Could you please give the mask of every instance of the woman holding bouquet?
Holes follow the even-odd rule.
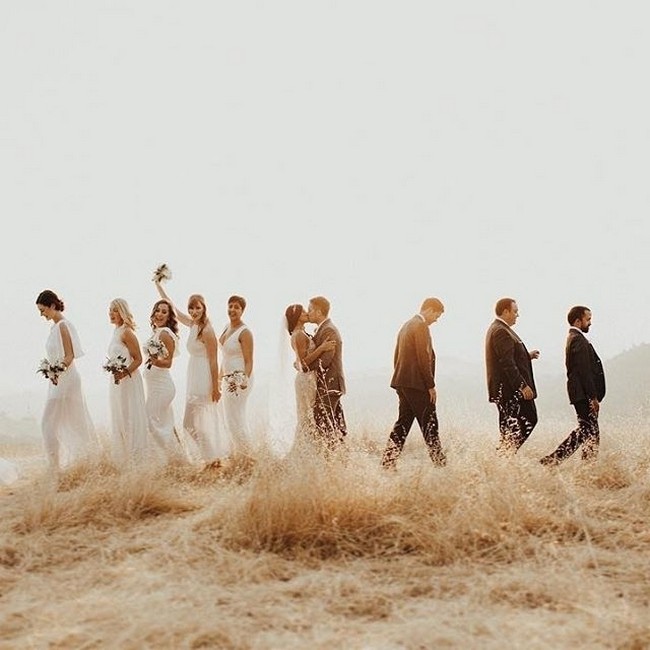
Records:
[[[116,327],[108,348],[108,360],[104,368],[112,374],[109,391],[110,417],[113,448],[118,462],[126,464],[132,461],[140,461],[145,459],[149,434],[143,381],[140,369],[143,360],[139,342],[135,333],[135,322],[127,302],[121,298],[114,298],[109,305],[109,320]]]
[[[229,431],[233,454],[247,457],[253,452],[248,425],[246,406],[251,387],[253,367],[253,335],[241,318],[246,306],[245,298],[234,295],[229,298],[227,307],[229,322],[219,337],[222,351],[222,385],[224,417]]]
[[[179,322],[189,328],[187,347],[189,358],[187,369],[186,399],[183,423],[184,429],[196,443],[202,460],[206,463],[206,467],[214,467],[219,465],[219,459],[227,454],[229,449],[220,430],[217,404],[221,397],[217,354],[218,346],[216,335],[208,317],[206,304],[202,294],[193,294],[188,298],[187,313],[183,313],[174,307]],[[161,297],[174,305],[163,288],[159,278],[154,278],[155,285]]]
[[[168,300],[159,300],[154,304],[150,318],[153,334],[144,346],[147,357],[144,375],[146,390],[146,409],[150,432],[156,442],[165,453],[169,459],[178,459],[182,454],[180,443],[176,433],[172,403],[176,393],[176,389],[170,371],[174,357],[178,355],[178,325],[173,307]]]
[[[40,371],[49,381],[49,388],[41,422],[42,435],[50,467],[54,472],[76,461],[88,458],[99,452],[100,448],[96,432],[85,401],[80,376],[73,361],[84,354],[75,327],[63,316],[64,302],[52,290],[44,290],[37,296],[36,305],[42,317],[53,323],[46,344],[46,356],[41,365]]]

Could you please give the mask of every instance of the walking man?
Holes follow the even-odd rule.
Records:
[[[399,402],[398,417],[389,436],[382,460],[382,466],[386,468],[394,468],[401,453],[414,420],[417,420],[429,452],[430,457],[435,466],[444,466],[446,461],[439,438],[437,413],[436,408],[435,365],[436,359],[429,328],[444,313],[444,306],[438,298],[428,298],[423,301],[419,312],[405,323],[398,333],[394,356],[394,371],[390,386],[396,390]]]
[[[554,452],[539,460],[543,465],[556,465],[570,456],[582,445],[582,460],[594,460],[598,454],[599,442],[599,426],[598,419],[600,404],[605,395],[605,378],[602,362],[585,335],[590,330],[592,314],[588,307],[579,305],[571,308],[566,317],[570,326],[566,344],[565,357],[567,376],[567,390],[570,403],[574,406],[577,416],[578,425],[557,448]]]
[[[534,400],[537,396],[533,373],[532,360],[539,358],[539,350],[533,350],[529,352],[523,342],[513,329],[519,315],[518,306],[513,298],[501,298],[495,305],[496,318],[487,330],[485,345],[486,369],[489,401],[495,403],[498,409],[500,438],[497,451],[501,455],[513,456],[529,437],[536,424],[538,419]]]

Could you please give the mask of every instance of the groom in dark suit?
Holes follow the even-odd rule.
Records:
[[[340,399],[345,393],[345,381],[342,360],[342,340],[338,330],[329,317],[330,303],[325,297],[317,296],[310,300],[308,307],[308,313],[309,321],[318,325],[313,337],[315,347],[326,341],[334,341],[336,345],[333,350],[324,352],[308,366],[316,372],[316,396],[314,406],[314,418],[318,434],[326,448],[333,450],[340,446],[347,434],[347,429],[343,410]]]
[[[519,314],[516,301],[510,298],[502,298],[495,305],[496,318],[488,329],[485,342],[486,371],[489,401],[496,404],[499,417],[500,440],[497,450],[500,455],[514,455],[529,437],[537,422],[537,414],[534,400],[537,396],[533,374],[532,359],[539,358],[539,350],[529,352],[523,342],[513,329]]]
[[[417,419],[432,461],[437,466],[445,465],[446,459],[441,447],[438,431],[438,422],[436,409],[435,364],[436,360],[429,328],[444,313],[444,306],[438,298],[427,298],[423,302],[419,312],[404,324],[399,331],[394,356],[394,370],[390,386],[396,390],[399,402],[398,417],[390,434],[382,459],[382,466],[391,469],[395,467],[397,460],[401,454],[414,419]]]
[[[600,404],[605,395],[605,378],[602,362],[585,335],[590,330],[592,315],[587,307],[579,305],[571,308],[566,317],[570,326],[565,349],[565,357],[567,376],[567,390],[570,403],[574,406],[579,424],[558,447],[554,452],[539,460],[543,465],[556,465],[571,455],[582,445],[582,460],[592,460],[596,458],[599,446],[599,428],[598,419]]]

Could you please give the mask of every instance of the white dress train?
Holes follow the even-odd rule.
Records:
[[[189,354],[187,373],[186,400],[183,424],[185,431],[195,442],[202,460],[208,462],[226,456],[230,450],[230,446],[227,441],[220,420],[219,404],[212,401],[212,380],[206,346],[198,337],[199,325],[192,324],[186,346]]]
[[[99,441],[84,397],[80,376],[73,362],[59,377],[56,385],[49,381],[48,394],[41,421],[41,427],[45,448],[50,466],[54,468],[62,468],[80,460],[89,458],[100,451]],[[70,335],[75,359],[82,357],[83,353],[76,330],[68,320],[62,319],[53,325],[46,343],[46,358],[51,363],[63,360],[64,350],[61,335],[61,327],[64,323]]]
[[[128,464],[134,462],[139,462],[147,459],[149,449],[149,436],[143,379],[139,367],[116,385],[111,373],[110,378],[109,397],[112,451],[115,461],[121,464]],[[126,326],[122,325],[116,328],[108,348],[108,358],[114,358],[119,355],[125,358],[127,366],[131,364],[132,358],[127,347],[122,340]]]
[[[0,458],[0,484],[5,485],[10,485],[16,481],[17,481],[20,475],[18,468],[14,463],[4,458]]]

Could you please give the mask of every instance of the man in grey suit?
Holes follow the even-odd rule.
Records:
[[[330,303],[325,297],[317,296],[310,300],[308,307],[308,313],[309,321],[318,325],[313,337],[315,347],[326,341],[334,341],[336,345],[333,350],[324,352],[308,366],[316,372],[316,396],[314,406],[314,419],[321,441],[327,449],[333,450],[340,446],[347,434],[347,429],[343,409],[341,403],[341,398],[345,393],[345,381],[342,360],[342,340],[338,330],[329,317]]]
[[[396,390],[399,402],[398,417],[391,431],[382,459],[382,466],[389,469],[394,468],[401,453],[414,420],[417,420],[429,452],[430,457],[435,466],[444,466],[446,461],[439,438],[436,407],[435,368],[436,359],[429,328],[444,313],[444,306],[438,298],[428,298],[423,301],[419,312],[405,323],[398,333],[394,356],[394,370],[390,386]]]
[[[485,345],[486,370],[489,401],[496,404],[499,417],[500,440],[497,450],[500,455],[513,455],[527,440],[536,424],[538,419],[534,400],[537,396],[533,373],[532,360],[539,358],[539,350],[533,350],[529,352],[523,342],[513,329],[519,315],[518,305],[513,298],[501,298],[495,305],[496,318],[487,330]]]
[[[565,351],[565,358],[567,377],[567,389],[569,400],[576,412],[578,425],[557,448],[554,452],[539,460],[543,465],[556,465],[570,456],[582,445],[582,460],[595,460],[599,446],[599,426],[598,419],[600,404],[605,395],[605,378],[602,362],[585,334],[590,330],[592,314],[588,307],[579,305],[571,308],[568,313],[567,318],[570,328],[568,333]]]

